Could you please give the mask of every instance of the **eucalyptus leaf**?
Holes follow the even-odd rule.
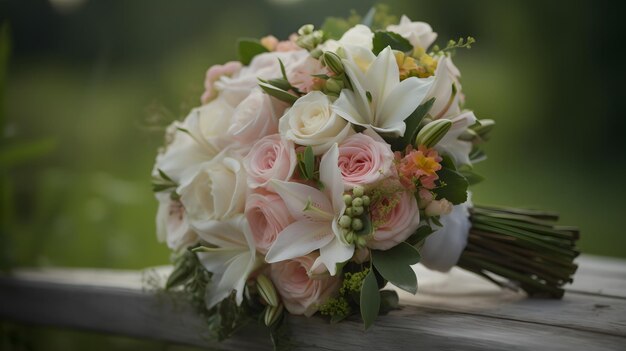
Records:
[[[415,273],[411,267],[411,265],[418,263],[421,258],[417,249],[405,242],[403,242],[390,249],[385,251],[377,250],[372,250],[371,254],[373,264],[380,274],[384,278],[397,287],[413,294],[417,293],[417,279]]]
[[[461,170],[460,173],[465,177],[468,182],[469,185],[474,185],[479,183],[483,181],[484,177],[470,170]]]
[[[392,49],[404,52],[408,52],[413,50],[413,47],[410,42],[399,34],[393,32],[383,31],[378,31],[374,33],[373,42],[373,53],[377,55],[389,45]]]
[[[448,168],[443,168],[437,172],[439,179],[438,183],[440,187],[434,190],[437,200],[444,198],[446,199],[455,205],[463,203],[467,200],[467,191],[469,184],[465,177],[456,171]]]
[[[361,289],[360,298],[360,310],[362,318],[364,322],[364,326],[366,330],[372,325],[379,313],[380,305],[380,295],[375,275],[371,269],[364,279]]]
[[[238,40],[238,49],[239,61],[244,65],[248,65],[256,55],[263,53],[268,52],[267,48],[265,48],[257,39],[251,39],[243,38]]]
[[[435,231],[428,225],[423,225],[418,228],[406,241],[408,244],[413,246],[416,245],[425,239],[431,234]]]

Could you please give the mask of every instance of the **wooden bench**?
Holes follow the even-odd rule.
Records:
[[[500,289],[470,273],[456,269],[447,275],[428,271],[420,266],[416,266],[420,287],[416,296],[400,292],[402,308],[378,319],[373,327],[365,333],[359,320],[354,318],[332,326],[321,318],[289,317],[291,339],[303,350],[412,350],[416,349],[457,350],[626,350],[626,261],[622,260],[589,256],[582,256],[578,261],[580,268],[562,300],[526,299],[523,294]],[[144,272],[79,269],[47,269],[17,269],[10,275],[0,275],[0,319],[22,323],[72,328],[161,340],[168,342],[229,350],[271,349],[267,332],[263,327],[253,325],[234,338],[219,344],[208,339],[206,325],[190,307],[146,283],[146,277],[162,277],[167,268]]]

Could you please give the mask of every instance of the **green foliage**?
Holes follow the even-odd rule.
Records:
[[[352,308],[348,300],[345,296],[340,296],[327,299],[319,308],[320,314],[332,317],[331,318],[331,323],[335,323],[341,321],[352,313]],[[359,288],[360,291],[360,285]]]
[[[412,246],[407,243],[403,242],[388,250],[372,250],[372,262],[381,276],[399,288],[414,294],[417,292],[417,279],[414,271],[410,266],[419,262],[420,258],[419,252]]]
[[[289,104],[294,104],[298,97],[288,92],[265,81],[260,81],[259,86],[269,95],[277,99],[285,102]]]
[[[374,33],[373,44],[373,52],[376,56],[384,49],[389,45],[392,49],[404,52],[409,52],[413,50],[413,47],[407,39],[398,34],[393,32],[382,31],[378,31]]]
[[[362,318],[364,322],[364,326],[366,330],[372,325],[379,313],[380,305],[380,295],[376,277],[373,271],[371,269],[363,280],[360,295],[360,310]]]
[[[158,169],[159,177],[154,177],[152,181],[152,188],[153,192],[159,192],[174,189],[179,185],[175,182],[166,174],[162,170]]]
[[[467,191],[469,184],[466,178],[456,171],[448,168],[443,168],[436,173],[439,175],[438,186],[434,191],[438,200],[444,198],[451,202],[454,205],[464,203],[467,199]]]
[[[476,173],[470,169],[461,169],[460,172],[467,181],[469,186],[471,186],[479,183],[483,181],[484,177]]]
[[[404,150],[407,146],[412,144],[416,137],[418,133],[421,122],[428,113],[432,107],[435,101],[434,97],[419,105],[414,112],[405,119],[406,128],[405,133],[401,138],[395,140],[391,140],[392,149],[395,151],[400,151]]]
[[[427,225],[423,225],[418,228],[406,241],[409,245],[415,246],[418,245],[424,241],[428,236],[434,232],[434,231],[431,227]]]
[[[258,40],[254,39],[243,38],[238,40],[238,57],[240,62],[244,65],[248,65],[256,55],[263,53],[268,52],[267,48],[264,47]]]
[[[461,37],[457,41],[453,40],[449,40],[446,46],[442,49],[437,45],[433,46],[432,51],[432,55],[437,55],[444,54],[448,52],[454,53],[456,49],[461,48],[471,49],[471,45],[476,42],[475,38],[469,36],[465,39]]]

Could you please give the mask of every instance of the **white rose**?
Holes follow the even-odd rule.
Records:
[[[427,238],[423,246],[420,250],[421,262],[424,266],[430,269],[445,272],[449,271],[452,267],[456,265],[461,255],[467,244],[467,240],[471,224],[469,217],[469,208],[471,208],[471,201],[469,200],[462,204],[454,206],[451,213],[440,216],[440,221],[443,226]]]
[[[349,135],[352,130],[350,124],[336,114],[332,109],[332,104],[329,98],[319,91],[313,91],[297,100],[294,104],[279,121],[279,132],[285,138],[292,141],[297,144],[307,146],[312,146],[313,150],[316,155],[322,154],[329,149],[335,143],[339,143]]]
[[[211,159],[212,155],[200,144],[195,141],[190,135],[179,130],[179,128],[184,128],[184,124],[178,121],[174,121],[167,129],[166,134],[167,145],[159,151],[152,173],[153,178],[160,178],[159,170],[163,172],[176,183],[180,184],[185,174],[192,170],[198,165]]]
[[[177,191],[186,210],[190,223],[195,226],[208,221],[223,220],[230,218],[237,214],[243,213],[245,204],[245,198],[247,185],[246,180],[246,173],[238,154],[227,149],[211,160],[202,164],[195,176],[189,178],[188,182],[180,185]]]
[[[244,67],[235,75],[231,77],[223,76],[215,83],[215,87],[220,93],[232,106],[236,106],[248,96],[255,87],[258,87],[259,79],[273,79],[282,77],[279,60],[283,62],[287,71],[299,63],[304,58],[309,56],[308,50],[302,50],[283,52],[270,52],[260,54],[254,57],[249,66]]]
[[[429,24],[424,22],[412,22],[407,16],[403,15],[398,25],[389,25],[387,28],[388,31],[394,32],[399,34],[405,38],[415,47],[421,47],[426,49],[434,42],[437,37],[437,33],[434,32]]]
[[[171,194],[164,192],[160,192],[155,194],[159,204],[156,218],[157,236],[160,242],[166,242],[170,249],[177,251],[193,245],[198,242],[198,237],[194,230],[190,227],[185,211],[184,207],[180,201],[172,199]]]
[[[278,131],[278,120],[283,114],[288,105],[281,101],[272,98],[268,95],[262,92],[260,88],[254,88],[250,94],[240,103],[234,111],[232,121],[227,133],[241,144],[251,144],[268,135],[276,134]]]

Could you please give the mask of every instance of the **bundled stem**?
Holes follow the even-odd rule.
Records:
[[[564,292],[562,285],[572,281],[572,275],[577,271],[577,265],[572,261],[580,254],[576,247],[576,242],[579,238],[578,228],[555,225],[559,215],[545,212],[502,207],[476,206],[471,211],[472,227],[469,234],[468,243],[457,265],[462,268],[475,273],[500,286],[516,290],[521,287],[530,297],[562,298]]]

